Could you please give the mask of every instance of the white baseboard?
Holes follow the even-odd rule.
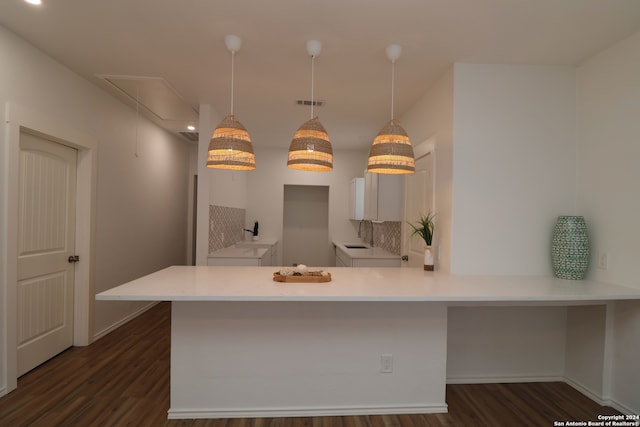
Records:
[[[611,406],[611,399],[606,399],[594,392],[589,389],[585,386],[569,378],[564,378],[564,382],[579,392],[597,403],[602,406]]]
[[[93,340],[94,342],[110,333],[111,332],[147,311],[158,303],[157,301],[155,302],[151,302],[146,305],[140,309],[122,319],[99,332],[94,335]]]
[[[290,417],[333,416],[370,415],[399,414],[416,414],[439,413],[447,413],[448,409],[446,403],[436,405],[404,406],[377,406],[355,407],[299,408],[279,408],[275,409],[263,408],[223,409],[187,409],[171,408],[168,412],[168,419],[204,419],[227,418],[257,418]]]
[[[634,410],[613,400],[610,399],[606,401],[608,402],[606,406],[609,406],[626,415],[639,415],[640,411],[636,410]]]
[[[0,387],[0,397],[1,397],[7,394],[6,387],[2,386],[4,387]]]
[[[549,382],[565,382],[565,377],[560,375],[534,376],[512,376],[509,375],[505,376],[479,377],[449,377],[445,380],[447,384],[472,384],[495,383],[504,383]]]
[[[611,407],[624,414],[631,415],[637,415],[639,410],[635,410],[624,405],[607,396],[600,396],[593,392],[583,385],[568,378],[565,378],[565,383],[566,383],[584,395],[597,403],[602,406],[607,406]]]

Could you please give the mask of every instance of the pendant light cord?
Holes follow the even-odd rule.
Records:
[[[391,118],[393,121],[394,117],[394,95],[395,67],[395,61],[391,61],[392,63],[391,84]]]
[[[231,103],[230,108],[231,114],[233,117],[234,111],[234,65],[235,51],[231,51],[232,58],[231,63]]]
[[[139,124],[138,126],[139,118],[139,84],[137,81],[136,86],[136,117],[135,134],[135,138],[134,155],[137,159],[138,155],[138,130]]]
[[[314,117],[314,71],[315,55],[312,55],[311,79],[311,119],[315,118]]]

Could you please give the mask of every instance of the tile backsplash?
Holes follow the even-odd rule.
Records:
[[[373,246],[378,247],[397,255],[401,255],[401,221],[387,221],[380,223],[373,223],[370,221],[364,220],[360,229],[361,233],[361,240],[366,243],[371,243],[372,239],[371,234],[373,230]]]
[[[243,239],[244,235],[246,209],[219,206],[215,205],[209,205],[209,253],[230,246]]]

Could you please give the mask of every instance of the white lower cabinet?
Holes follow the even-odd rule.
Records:
[[[209,266],[259,266],[270,265],[271,259],[266,257],[268,251],[266,251],[263,256],[259,258],[247,257],[209,257],[207,264]]]
[[[267,253],[263,259],[261,266],[274,266],[278,265],[277,259],[277,240],[266,240],[262,241],[242,241],[238,242],[233,246],[240,248],[267,248]]]
[[[335,261],[336,267],[351,267],[351,259],[340,247],[336,247],[336,254]]]
[[[233,246],[221,249],[209,254],[207,265],[212,266],[269,266],[274,264],[273,257],[273,251],[274,245],[268,244],[260,245],[253,242],[245,244],[240,243]]]
[[[378,253],[376,256],[367,256],[366,254],[356,255],[353,256],[349,254],[339,246],[335,245],[336,252],[335,261],[336,267],[401,267],[401,260],[399,256],[382,256]]]
[[[351,267],[401,267],[401,259],[383,258],[353,258]]]

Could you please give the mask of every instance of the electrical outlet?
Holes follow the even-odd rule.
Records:
[[[600,255],[598,265],[599,268],[603,270],[607,270],[608,268],[608,253],[606,252],[602,252]]]
[[[391,354],[381,354],[380,359],[381,364],[380,371],[382,373],[392,373],[393,371],[393,355]]]

